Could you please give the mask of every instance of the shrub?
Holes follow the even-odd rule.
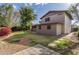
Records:
[[[20,27],[15,27],[17,26],[11,28],[13,32],[14,31],[21,31],[23,29]]]
[[[77,35],[75,36],[79,37],[79,31],[75,32],[74,35]]]
[[[16,26],[11,28],[13,32],[14,31],[24,31],[28,29],[18,26]]]
[[[77,33],[76,31],[76,36],[79,37],[79,30]]]
[[[75,36],[79,37],[79,31],[75,32],[74,35],[77,35]]]
[[[2,27],[0,30],[0,36],[3,36],[8,34],[11,33],[11,29],[8,27]]]
[[[61,49],[65,49],[71,46],[72,44],[72,43],[69,39],[63,38],[65,39],[60,39],[56,41],[54,41],[54,42],[49,44],[48,46],[52,48]]]
[[[74,32],[79,30],[77,29],[79,28],[73,28],[72,32],[73,30]]]
[[[79,30],[78,32],[78,38],[79,36]]]

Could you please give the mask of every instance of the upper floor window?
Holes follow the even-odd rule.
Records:
[[[48,18],[45,18],[45,22],[51,21],[50,20],[49,16]]]

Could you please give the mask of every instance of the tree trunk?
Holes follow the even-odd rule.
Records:
[[[78,27],[78,40],[79,38],[79,25]]]

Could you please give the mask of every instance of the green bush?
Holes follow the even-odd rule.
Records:
[[[63,49],[68,48],[70,44],[71,43],[67,40],[66,39],[62,40],[59,40],[59,43],[56,43],[58,48]]]
[[[75,36],[79,37],[79,31],[75,32],[74,35],[77,35]]]
[[[27,29],[27,27],[25,28],[18,26],[13,27],[11,28],[13,32],[14,31],[26,31]]]
[[[68,39],[65,38],[57,40],[52,43],[48,44],[49,47],[59,49],[65,49],[72,45],[72,42]]]
[[[77,33],[77,34],[79,38],[79,30]]]
[[[79,31],[78,33],[78,38],[79,36]]]
[[[21,31],[23,29],[20,27],[15,27],[17,26],[11,28],[13,32],[14,31]]]
[[[75,32],[78,31],[78,28],[73,28],[74,33]]]

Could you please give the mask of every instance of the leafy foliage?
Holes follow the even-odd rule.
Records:
[[[35,19],[35,15],[32,9],[32,8],[27,7],[23,7],[19,10],[21,17],[21,25],[23,28],[27,27],[27,28],[31,26],[32,26],[32,22],[31,21]]]
[[[72,45],[72,43],[69,39],[63,38],[65,39],[60,39],[56,41],[54,41],[54,42],[49,44],[48,46],[52,48],[61,49],[65,49]]]
[[[13,13],[13,9],[12,5],[6,4],[4,4],[0,6],[0,26],[3,26],[1,25],[6,26],[7,26],[11,27],[12,25],[12,19]]]
[[[76,3],[76,4],[71,5],[71,7],[69,9],[70,14],[74,14],[74,16],[72,15],[72,18],[75,19],[75,22],[73,23],[74,26],[75,24],[77,25],[77,24],[79,24],[79,11],[78,11],[79,3]],[[78,27],[78,31],[79,31],[79,27]],[[75,17],[74,16],[75,16]]]
[[[14,31],[21,31],[22,29],[19,25],[18,27],[16,26],[11,28],[13,32]]]

